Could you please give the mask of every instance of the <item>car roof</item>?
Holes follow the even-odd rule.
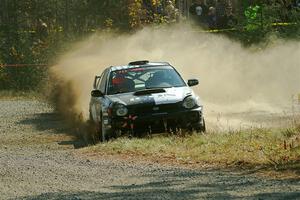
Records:
[[[127,65],[119,66],[113,66],[109,67],[110,69],[110,71],[124,70],[134,68],[144,67],[148,67],[165,66],[172,66],[167,62],[157,62],[141,61],[133,61],[135,62],[131,62]]]

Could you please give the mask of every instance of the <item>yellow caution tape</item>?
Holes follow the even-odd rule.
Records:
[[[203,30],[199,30],[194,32],[202,32],[206,33],[204,32],[211,33],[223,32],[232,31],[236,31],[239,29],[235,28],[230,28],[226,29],[219,29]],[[271,23],[272,26],[286,26],[297,25],[297,23],[295,22],[290,23],[282,22],[278,22],[276,23]],[[244,28],[246,28],[245,26]]]
[[[295,22],[291,23],[281,22],[276,22],[278,23],[273,23],[270,25],[275,26],[284,26],[297,25],[297,23]]]
[[[34,66],[38,67],[39,66],[50,66],[47,64],[1,64],[0,62],[0,67],[23,67]]]
[[[226,29],[213,29],[202,31],[203,32],[213,33],[222,32],[231,31],[235,31],[238,29],[234,28],[230,28]]]
[[[20,33],[36,33],[36,31],[32,30],[25,30],[21,31],[17,31]]]

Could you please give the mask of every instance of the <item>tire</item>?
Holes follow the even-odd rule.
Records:
[[[103,117],[101,113],[101,121],[98,125],[99,127],[98,131],[99,129],[99,136],[100,142],[104,142],[109,141],[109,140],[113,134],[111,133],[115,132],[111,129],[105,129],[103,123]]]
[[[107,138],[106,139],[107,134],[105,129],[104,128],[103,123],[103,119],[101,114],[101,120],[98,125],[99,127],[98,131],[99,129],[99,136],[100,142],[105,142]]]
[[[89,121],[93,121],[93,117],[92,116],[91,111],[89,111]]]
[[[110,129],[105,129],[103,125],[103,119],[102,112],[100,118],[100,122],[96,123],[94,121],[91,112],[89,112],[89,121],[95,126],[93,126],[95,131],[93,138],[95,142],[105,142],[109,140],[109,138],[115,135],[112,134],[115,132]]]
[[[91,128],[92,133],[91,134],[93,138],[94,142],[100,142],[98,141],[102,142],[106,141],[105,135],[106,135],[104,130],[104,134],[102,134],[103,132],[103,125],[102,114],[101,117],[101,121],[99,123],[95,123],[95,121],[93,119],[91,112],[89,114],[89,125]]]
[[[203,121],[202,125],[199,126],[195,128],[196,132],[199,133],[205,133],[206,131],[206,127],[205,120],[203,117]]]
[[[202,132],[205,133],[206,131],[206,125],[204,117],[203,119]]]

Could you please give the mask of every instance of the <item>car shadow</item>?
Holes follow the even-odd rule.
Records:
[[[33,127],[39,134],[45,134],[66,135],[71,136],[73,137],[68,137],[68,139],[72,138],[71,140],[65,141],[63,140],[58,142],[59,145],[73,145],[75,149],[76,148],[79,148],[87,146],[88,144],[81,136],[78,129],[73,127],[69,124],[61,117],[59,113],[52,112],[54,113],[41,113],[28,116],[27,118],[20,121],[18,123],[22,125],[29,125]]]

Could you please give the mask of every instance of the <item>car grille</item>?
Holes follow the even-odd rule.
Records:
[[[130,114],[139,115],[143,114],[160,113],[164,113],[177,111],[183,108],[181,106],[179,103],[172,103],[174,104],[170,104],[154,105],[140,105],[130,106],[129,109]]]

